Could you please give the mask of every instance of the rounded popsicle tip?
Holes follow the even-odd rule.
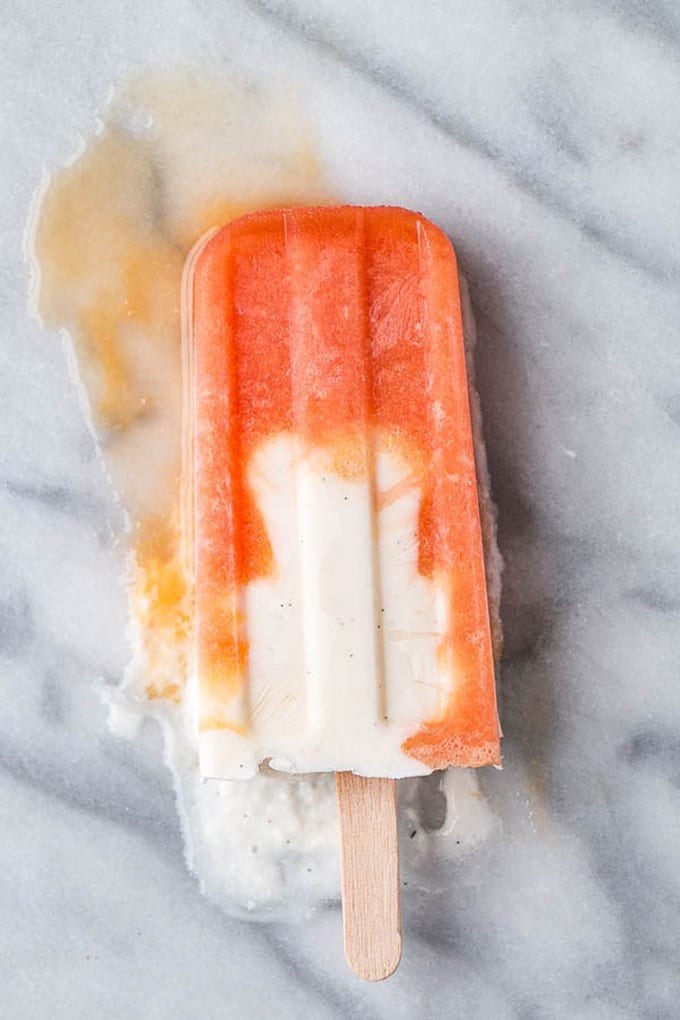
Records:
[[[350,968],[359,978],[366,981],[377,982],[387,979],[395,972],[400,962],[402,953],[402,939],[400,931],[394,931],[390,933],[380,933],[377,947],[370,947],[365,945],[363,940],[356,937],[355,931],[349,939],[346,938],[344,946],[345,957]]]

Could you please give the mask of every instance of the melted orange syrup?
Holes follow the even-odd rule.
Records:
[[[193,242],[205,231],[255,209],[329,201],[314,143],[290,97],[255,93],[220,79],[185,72],[131,80],[106,109],[100,131],[73,163],[54,174],[40,199],[33,240],[37,278],[34,298],[44,324],[70,334],[107,468],[129,514],[134,563],[129,592],[141,642],[145,694],[151,699],[181,700],[186,674],[191,612],[187,579],[180,550],[181,398],[180,294],[183,265]]]

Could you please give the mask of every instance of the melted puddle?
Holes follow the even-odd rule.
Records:
[[[186,255],[197,238],[209,228],[256,208],[329,201],[309,134],[290,102],[220,81],[186,74],[133,80],[111,99],[98,133],[75,163],[56,174],[42,197],[36,225],[34,251],[40,271],[34,299],[44,324],[65,330],[71,335],[108,472],[129,515],[135,566],[132,596],[144,651],[147,696],[179,701],[185,668],[183,649],[187,628],[186,587],[179,559],[179,493],[182,393],[180,343],[180,281]]]
[[[186,72],[132,79],[111,97],[93,136],[76,159],[53,175],[40,195],[33,240],[36,272],[33,300],[44,325],[69,333],[104,463],[128,516],[129,561],[127,565],[135,654],[123,686],[111,696],[113,727],[122,733],[146,714],[154,714],[164,722],[168,762],[173,769],[190,867],[198,874],[205,892],[231,912],[296,915],[338,895],[337,827],[333,776],[292,779],[263,773],[247,783],[200,781],[189,715],[182,710],[189,614],[187,587],[181,561],[179,526],[181,443],[180,281],[185,258],[197,238],[208,229],[254,209],[299,204],[322,204],[332,200],[309,123],[291,95],[262,91],[222,79]],[[476,776],[460,771],[447,773],[440,797],[432,784],[419,792],[418,781],[402,782],[403,824],[417,866],[483,840],[493,823],[488,807],[478,796]],[[452,807],[455,787],[458,818],[464,819],[459,842],[445,839],[455,822]],[[436,820],[420,822],[427,790],[434,796]]]

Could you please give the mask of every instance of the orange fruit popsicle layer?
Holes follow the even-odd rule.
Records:
[[[499,732],[456,258],[447,236],[421,215],[398,208],[339,207],[280,210],[246,215],[209,236],[192,254],[185,276],[186,405],[185,410],[185,523],[194,592],[194,686],[202,770],[223,777],[251,776],[263,759],[286,771],[351,770],[365,775],[410,776],[451,765],[474,766],[500,763]]]

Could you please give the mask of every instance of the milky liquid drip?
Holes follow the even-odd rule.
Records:
[[[45,325],[68,333],[105,468],[128,516],[127,569],[134,657],[123,685],[109,694],[113,730],[131,736],[144,714],[160,718],[166,737],[166,757],[174,775],[189,864],[208,895],[232,913],[291,917],[339,895],[338,835],[333,776],[285,778],[265,771],[248,782],[203,781],[199,775],[193,724],[183,705],[189,623],[188,595],[180,551],[179,512],[182,395],[179,306],[181,273],[188,250],[203,231],[256,208],[331,202],[332,198],[318,159],[312,129],[286,91],[265,94],[218,78],[185,73],[133,79],[114,95],[78,158],[52,176],[41,192],[34,219],[35,303]],[[436,889],[443,885],[447,862],[481,842],[496,823],[471,771],[451,770],[445,775],[401,782],[402,871],[408,888]],[[487,554],[493,605],[497,605],[498,563],[492,541]]]

